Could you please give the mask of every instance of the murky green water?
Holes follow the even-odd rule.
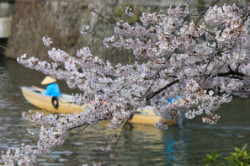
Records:
[[[189,121],[185,121],[182,128],[175,126],[171,126],[169,130],[164,131],[156,129],[149,125],[141,125],[131,124],[126,127],[124,134],[119,142],[116,155],[116,159],[109,162],[109,165],[175,165],[180,166],[191,165],[203,165],[202,160],[206,154],[215,149],[224,155],[229,155],[235,146],[241,146],[246,143],[250,144],[250,100],[235,99],[232,103],[225,105],[221,108],[221,113],[222,117],[218,124],[214,126],[203,125],[199,118]],[[0,151],[5,151],[10,147],[16,147],[23,143],[35,145],[38,137],[30,136],[25,129],[30,126],[30,122],[26,121],[22,118],[21,113],[30,109],[34,109],[34,107],[24,100],[19,87],[24,85],[29,86],[34,85],[38,86],[44,75],[38,72],[27,69],[13,61],[0,57],[0,147]],[[109,141],[112,134],[120,132],[105,127],[105,123],[93,128],[88,128],[76,136],[65,142],[65,144],[46,157],[39,159],[39,165],[58,165],[73,166],[87,163],[91,164],[92,160],[107,160],[107,155],[99,149],[103,146],[107,140]],[[62,92],[70,94],[72,91],[67,88],[64,82],[59,82]]]

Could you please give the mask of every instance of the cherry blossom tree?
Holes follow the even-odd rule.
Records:
[[[16,60],[26,67],[40,71],[55,78],[66,81],[69,88],[77,88],[83,92],[75,95],[75,103],[80,105],[94,101],[80,114],[51,115],[47,116],[37,112],[23,113],[23,117],[34,122],[39,122],[41,126],[37,148],[32,148],[28,145],[23,144],[18,148],[8,150],[2,157],[6,165],[34,165],[38,157],[46,155],[52,151],[54,147],[63,144],[67,132],[74,129],[81,129],[95,125],[104,120],[109,120],[109,127],[114,128],[120,127],[132,117],[138,107],[144,107],[148,103],[153,106],[154,113],[168,120],[173,120],[184,114],[186,118],[190,119],[201,114],[203,123],[215,124],[220,117],[217,112],[221,104],[230,102],[233,95],[245,98],[250,96],[250,46],[248,30],[249,26],[250,6],[243,7],[236,3],[232,5],[216,6],[217,0],[207,8],[203,9],[195,19],[191,19],[192,15],[198,11],[189,11],[188,5],[180,6],[156,13],[142,13],[138,22],[132,25],[122,20],[116,23],[113,36],[104,39],[103,43],[107,48],[112,47],[124,48],[132,51],[137,60],[132,64],[123,65],[121,64],[113,65],[109,62],[92,55],[89,47],[84,47],[78,50],[75,56],[71,56],[61,49],[52,47],[53,41],[47,37],[43,38],[44,44],[49,47],[48,54],[52,62],[42,61],[33,57],[27,58],[25,54]],[[116,143],[114,147],[106,145],[101,149],[109,153],[113,159],[116,145],[121,137],[113,137],[112,140]],[[167,129],[169,123],[163,120],[154,125],[158,128]],[[89,33],[89,26],[83,26],[81,33],[85,35]],[[135,13],[128,7],[125,12],[130,18]],[[93,165],[103,165],[105,162],[98,162]],[[171,102],[166,101],[170,99],[175,99]],[[33,134],[32,129],[28,131]]]

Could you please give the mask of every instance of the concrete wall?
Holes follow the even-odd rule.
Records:
[[[0,17],[0,38],[9,38],[11,36],[12,24],[12,18],[11,16],[9,17]]]
[[[8,16],[12,14],[12,8],[11,4],[6,1],[7,2],[1,2],[0,0],[0,17],[4,17]]]
[[[12,16],[14,7],[14,3],[11,1],[7,1],[1,2],[0,0],[0,38],[6,38],[10,37],[12,29]]]
[[[12,16],[14,5],[15,4],[11,1],[0,1],[0,55],[4,54],[5,53],[5,49],[7,45],[8,40],[7,39],[11,36],[12,28]]]

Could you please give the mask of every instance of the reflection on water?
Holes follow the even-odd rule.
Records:
[[[165,152],[166,156],[165,157],[165,161],[166,165],[172,165],[177,163],[181,165],[186,165],[187,163],[188,158],[187,154],[188,148],[188,131],[183,129],[184,128],[179,128],[177,131],[176,128],[170,128],[167,133],[167,135],[165,132],[164,138],[163,136],[165,143]]]
[[[235,99],[232,103],[224,105],[221,109],[222,118],[216,126],[210,126],[202,124],[200,117],[190,121],[185,120],[182,129],[174,125],[165,131],[159,130],[149,125],[130,124],[126,126],[123,136],[117,147],[116,159],[108,164],[111,165],[190,165],[202,165],[202,159],[208,153],[215,149],[220,153],[228,156],[235,146],[241,146],[246,143],[250,144],[250,121],[249,123],[250,114],[249,110],[250,106],[249,99]],[[30,109],[36,109],[32,105],[26,102],[21,93],[20,86],[24,85],[29,86],[33,85],[41,87],[38,83],[43,79],[44,75],[38,72],[26,69],[12,60],[5,59],[0,56],[0,87],[1,91],[0,96],[0,151],[5,151],[10,147],[15,147],[23,143],[35,145],[38,137],[29,135],[26,130],[32,123],[24,120],[21,115],[23,111],[27,111]],[[120,130],[113,130],[106,127],[106,122],[92,128],[88,128],[79,134],[66,141],[63,146],[56,149],[48,156],[38,160],[39,165],[62,165],[73,166],[86,163],[90,164],[94,160],[107,160],[108,155],[100,150],[100,146],[105,145],[106,141],[110,141],[110,137],[114,134],[119,134]],[[71,94],[72,91],[67,88],[64,82],[58,82],[63,93]]]

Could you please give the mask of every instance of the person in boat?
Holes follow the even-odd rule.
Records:
[[[61,97],[61,93],[58,85],[56,82],[57,80],[49,76],[46,76],[41,83],[43,85],[47,85],[46,90],[46,92],[44,94],[49,96],[56,97],[60,98]]]
[[[166,100],[166,105],[167,105],[173,102],[173,101],[178,99],[179,98],[181,97],[178,95],[177,95],[174,97]],[[178,119],[177,122],[180,128],[181,126],[182,128],[183,122],[184,114],[181,114]]]
[[[173,102],[175,100],[181,97],[177,95],[176,96],[170,99],[167,99],[166,101],[166,105],[168,105],[168,104]]]

